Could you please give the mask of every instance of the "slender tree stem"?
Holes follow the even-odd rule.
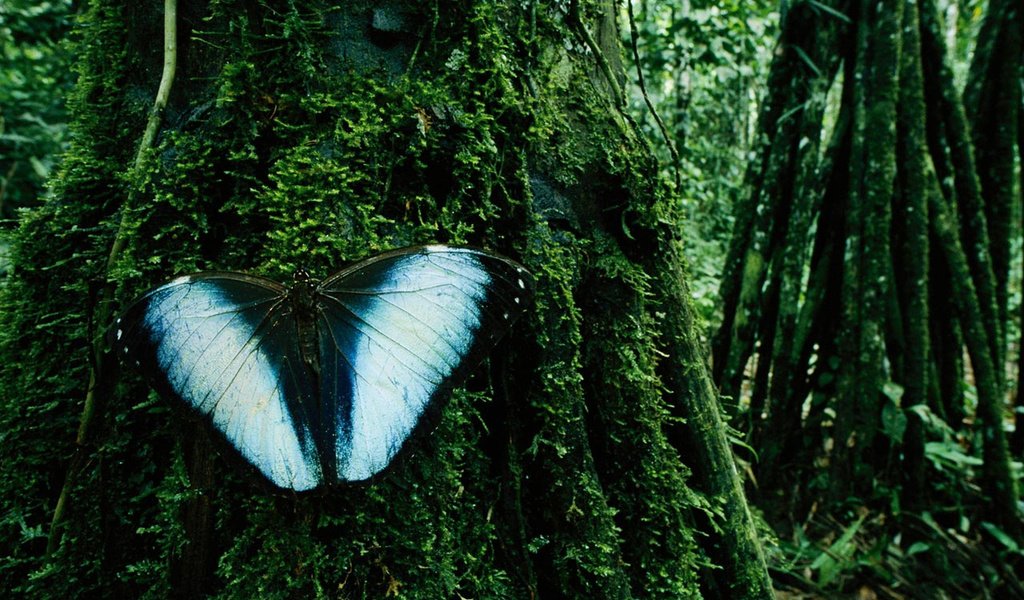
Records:
[[[974,372],[978,398],[977,413],[983,440],[984,471],[992,518],[1014,539],[1020,540],[1021,528],[1016,485],[1012,476],[1006,439],[1002,426],[1002,394],[991,353],[991,348],[980,308],[979,296],[974,286],[966,253],[960,241],[956,218],[944,202],[933,174],[932,187],[928,196],[931,230],[951,271],[951,279],[958,315],[964,330],[964,338]]]
[[[92,343],[93,363],[76,439],[76,448],[69,465],[64,484],[54,510],[47,543],[47,554],[53,553],[59,546],[61,538],[60,531],[66,512],[71,489],[82,466],[89,437],[102,401],[108,389],[109,378],[103,331],[111,316],[114,286],[109,277],[123,252],[128,235],[131,209],[138,192],[137,186],[131,189],[121,209],[120,222],[105,265],[105,280],[92,319],[100,328]],[[159,87],[132,168],[133,180],[137,180],[148,152],[152,147],[160,128],[163,113],[168,101],[177,66],[176,26],[177,22],[177,0],[164,0],[164,63]]]
[[[605,77],[617,108],[621,108],[625,103],[625,98],[622,89],[611,65],[598,44],[584,24],[582,18],[578,0],[573,0],[570,4],[568,18],[577,33],[593,55]]]
[[[665,142],[673,162],[672,164],[675,184],[677,189],[681,189],[680,156],[664,122],[656,110],[648,94],[638,49],[638,34],[631,0],[627,0],[626,4],[627,8],[631,39],[631,48],[637,73],[639,87],[647,108],[654,119]]]

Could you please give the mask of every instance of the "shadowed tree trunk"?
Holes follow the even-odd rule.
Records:
[[[1021,88],[1011,83],[1021,79],[1021,31],[1024,21],[1021,4],[1010,0],[995,0],[989,3],[971,67],[963,101],[972,137],[981,192],[983,198],[993,273],[995,278],[995,294],[1000,324],[1009,322],[1007,285],[1010,267],[1010,244],[1013,203],[1015,199],[1014,162],[1019,124]],[[999,334],[996,363],[1000,370],[1005,362],[1005,327]]]
[[[1020,60],[1017,3],[992,2],[964,101],[977,107],[972,127],[955,89],[931,0],[892,2],[797,2],[784,17],[782,38],[760,124],[762,146],[750,174],[751,195],[739,209],[722,287],[723,322],[715,337],[714,374],[724,393],[738,395],[746,378],[750,380],[749,410],[743,422],[759,455],[755,469],[760,493],[777,500],[763,506],[774,519],[803,518],[825,508],[808,482],[825,487],[830,507],[888,502],[886,488],[901,485],[906,508],[934,510],[937,489],[928,489],[926,447],[952,431],[935,425],[940,419],[959,432],[973,418],[973,431],[963,431],[982,458],[986,510],[975,519],[992,521],[1019,541],[1020,517],[1004,431],[1005,282],[1008,265],[1007,203],[1013,196],[1014,141],[1019,134],[1019,85]],[[970,379],[978,395],[974,415],[964,401],[965,372],[961,362],[965,348],[970,359]],[[826,111],[826,90],[843,87]],[[1002,42],[1010,50],[1007,56],[991,49]],[[816,146],[824,129],[828,143],[822,150]]]
[[[5,547],[16,548],[0,568],[4,589],[52,597],[119,596],[498,598],[771,597],[767,571],[693,324],[679,250],[677,202],[658,181],[656,164],[623,108],[616,7],[611,2],[277,2],[199,2],[180,5],[93,0],[75,46],[81,76],[74,100],[75,143],[46,205],[24,218],[15,251],[16,273],[4,288],[1,356],[21,370],[2,382],[3,497]],[[301,495],[277,493],[234,462],[222,443],[207,444],[191,424],[127,372],[116,378],[103,339],[113,314],[140,292],[174,274],[218,269],[247,271],[285,281],[300,266],[321,277],[374,252],[419,243],[472,244],[521,260],[537,279],[535,303],[484,368],[454,393],[434,434],[413,440],[414,451],[375,483]],[[177,42],[161,45],[165,13],[178,29]],[[712,496],[711,522],[698,490]],[[53,518],[48,554],[42,528]],[[73,440],[80,413],[83,435]]]
[[[1019,165],[1021,130],[1021,86],[1010,83],[1022,79],[1022,29],[1024,25],[1024,11],[1019,2],[997,0],[989,4],[975,53],[963,99],[974,145],[981,191],[984,201],[996,288],[996,300],[1000,323],[1009,323],[1008,295],[1007,284],[1009,280],[1011,236],[1014,203],[1019,202],[1020,182],[1015,180],[1015,163]],[[1024,420],[1021,416],[1021,385],[1018,381],[1016,406],[1018,411],[1014,454],[1019,458],[1024,450]],[[996,365],[1000,372],[1005,363],[1006,341],[1004,328],[998,348],[1002,354]]]
[[[884,370],[886,317],[894,318],[886,305],[893,284],[890,247],[891,211],[895,173],[896,126],[895,121],[903,5],[896,0],[879,5],[863,0],[854,10],[857,26],[854,60],[846,63],[845,81],[850,92],[843,97],[851,103],[852,121],[849,186],[847,199],[842,290],[842,309],[837,352],[841,359],[837,379],[840,396],[837,400],[830,488],[833,500],[841,501],[850,493],[863,497],[868,494],[874,474],[872,466],[884,466],[885,444],[878,426],[882,407],[882,389],[889,376]]]

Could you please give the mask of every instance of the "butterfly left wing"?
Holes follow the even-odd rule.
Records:
[[[521,266],[507,259],[471,248],[428,246],[392,252],[364,261],[321,283],[318,331],[320,338],[321,398],[335,398],[334,475],[340,482],[366,480],[385,468],[415,431],[480,360],[523,311],[532,293],[532,278]]]
[[[181,277],[150,291],[126,310],[111,333],[116,351],[122,360],[138,367],[165,397],[205,417],[241,455],[277,486],[301,491],[315,488],[323,482],[321,464],[313,435],[318,426],[313,387],[301,358],[290,303],[286,301],[287,289],[275,282],[238,273],[210,273]]]

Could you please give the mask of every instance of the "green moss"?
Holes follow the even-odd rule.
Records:
[[[619,531],[597,474],[588,440],[580,347],[582,343],[579,309],[573,295],[579,280],[579,256],[572,243],[556,243],[544,227],[535,228],[525,265],[533,271],[537,281],[537,298],[534,313],[534,327],[538,355],[528,399],[536,420],[522,460],[532,479],[524,482],[524,494],[534,499],[525,509],[531,539],[529,544],[542,579],[554,588],[547,593],[563,597],[622,598],[630,596],[629,585],[620,568],[622,561]]]
[[[640,266],[628,261],[607,239],[598,245],[601,252],[581,296],[586,299],[584,306],[585,370],[592,375],[585,381],[590,429],[601,434],[593,437],[598,468],[604,490],[617,510],[616,519],[623,539],[622,548],[634,592],[637,596],[670,598],[699,597],[696,584],[697,553],[687,511],[696,504],[684,481],[688,473],[666,436],[663,427],[672,418],[657,371],[657,327],[646,305],[652,293],[649,278]]]

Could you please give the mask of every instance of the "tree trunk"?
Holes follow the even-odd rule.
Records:
[[[1007,282],[1009,278],[1012,207],[1015,199],[1014,157],[1021,99],[1021,87],[1010,83],[1021,79],[1022,58],[1021,31],[1024,26],[1024,12],[1019,2],[1012,0],[996,0],[989,3],[970,70],[963,101],[970,128],[978,169],[978,175],[984,206],[995,285],[996,304],[1000,323],[1009,323]],[[996,365],[1001,372],[1005,363],[1005,330],[1001,330]]]
[[[833,16],[816,12],[807,4],[801,3],[791,8],[783,22],[780,50],[769,77],[769,95],[759,119],[759,156],[748,171],[749,195],[741,201],[735,212],[737,217],[724,269],[721,292],[723,308],[723,321],[714,341],[713,375],[724,396],[738,396],[745,365],[753,350],[753,339],[761,308],[761,295],[768,272],[773,249],[780,247],[786,235],[795,175],[801,160],[816,155],[822,99],[813,97],[811,91],[821,92],[820,80],[830,81],[839,63],[833,49],[840,25]],[[798,222],[793,235],[798,238],[802,227]]]
[[[896,168],[895,153],[896,131],[895,124],[902,2],[893,2],[878,6],[865,0],[859,3],[856,60],[847,69],[846,85],[852,87],[853,131],[850,170],[850,190],[845,231],[846,246],[843,279],[843,321],[839,343],[840,366],[838,384],[841,394],[836,405],[835,440],[830,487],[834,500],[842,501],[850,493],[863,497],[869,492],[874,474],[869,465],[878,465],[880,438],[878,424],[883,386],[890,376],[884,369],[885,300],[893,283],[889,277],[891,205]]]
[[[1020,539],[1019,513],[1003,426],[1005,264],[997,247],[1006,243],[1007,231],[988,223],[985,216],[1006,220],[997,205],[1013,194],[1012,175],[1018,120],[996,116],[1021,103],[1004,82],[1019,80],[1019,27],[1013,30],[1019,3],[994,2],[979,47],[966,99],[979,107],[972,131],[947,63],[934,3],[924,0],[888,3],[795,3],[784,16],[782,46],[776,56],[760,128],[762,142],[750,176],[751,195],[738,209],[722,286],[723,321],[715,336],[714,373],[724,393],[738,395],[749,377],[750,396],[737,399],[759,461],[755,468],[762,505],[772,522],[799,525],[821,510],[845,515],[851,503],[877,510],[898,486],[907,510],[928,510],[944,492],[930,472],[929,442],[953,443],[940,418],[983,457],[984,510],[975,515],[975,523],[994,519],[1003,530]],[[826,152],[812,151],[798,160],[800,148],[813,147],[828,122],[834,123]],[[820,111],[818,98],[841,83],[838,105]],[[817,65],[815,77],[779,76],[800,63]],[[979,177],[974,146],[985,146],[988,176]],[[1010,56],[997,58],[991,36],[1009,40]],[[832,39],[814,19],[833,19],[836,31]],[[977,392],[976,413],[963,391],[973,384]],[[788,54],[792,39],[804,44],[800,53]],[[843,62],[841,81],[827,66]],[[962,365],[965,347],[970,357],[971,371]],[[815,486],[827,481],[824,501]],[[1003,84],[990,81],[997,71]]]
[[[933,171],[928,156],[920,47],[920,31],[917,5],[912,0],[904,3],[904,21],[900,73],[900,96],[898,104],[897,164],[903,165],[897,185],[900,198],[894,200],[894,237],[903,241],[900,248],[893,253],[896,274],[894,282],[898,289],[901,306],[906,307],[903,323],[902,367],[895,378],[903,387],[902,406],[928,405],[929,364],[931,343],[928,328],[929,221],[927,196]],[[903,502],[911,510],[926,509],[925,489],[924,426],[919,415],[913,411],[907,411],[907,426],[903,446],[904,466]]]

